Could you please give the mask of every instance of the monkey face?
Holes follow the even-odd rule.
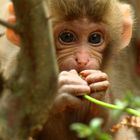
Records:
[[[54,28],[54,34],[56,47],[58,66],[59,64],[60,71],[67,70],[75,69],[79,72],[83,70],[90,69],[100,69],[101,63],[102,65],[103,53],[104,51],[107,46],[108,42],[107,38],[108,34],[103,25],[97,24],[86,19],[78,19],[80,20],[69,21],[65,21],[57,24]]]

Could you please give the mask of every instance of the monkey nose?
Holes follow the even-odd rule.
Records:
[[[80,59],[76,58],[76,61],[79,67],[84,67],[88,64],[89,60],[87,59]]]

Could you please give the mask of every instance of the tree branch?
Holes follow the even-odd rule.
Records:
[[[0,122],[3,122],[2,127],[2,135],[4,140],[27,140],[29,136],[33,136],[35,131],[41,128],[47,119],[48,113],[55,95],[57,91],[57,74],[58,70],[55,56],[55,52],[52,33],[51,30],[51,20],[46,20],[46,16],[47,14],[42,3],[42,0],[13,0],[17,21],[19,24],[19,28],[22,29],[20,33],[21,39],[21,50],[17,58],[18,64],[16,68],[16,72],[14,74],[6,84],[6,92],[8,89],[8,93],[4,93],[4,95],[1,100],[0,113],[0,118],[1,118]],[[1,103],[6,101],[6,105]]]
[[[10,24],[8,22],[4,21],[1,19],[0,20],[0,24],[15,31],[18,32],[17,27],[16,25]]]

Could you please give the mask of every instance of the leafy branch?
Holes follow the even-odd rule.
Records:
[[[105,107],[109,109],[118,110],[126,112],[132,115],[139,116],[140,116],[140,112],[136,110],[131,108],[127,108],[128,105],[124,103],[123,104],[119,104],[117,105],[116,103],[116,105],[103,102],[104,101],[100,101],[96,99],[91,97],[88,95],[84,95],[84,98],[91,102],[101,106]]]

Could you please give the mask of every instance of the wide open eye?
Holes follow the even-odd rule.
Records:
[[[104,41],[103,35],[99,32],[95,32],[91,34],[90,35],[88,38],[88,42],[94,45],[94,46],[98,46],[102,44]]]
[[[66,44],[70,44],[76,41],[77,39],[76,35],[72,32],[68,31],[63,31],[65,32],[61,32],[59,36],[59,38],[60,42]]]

